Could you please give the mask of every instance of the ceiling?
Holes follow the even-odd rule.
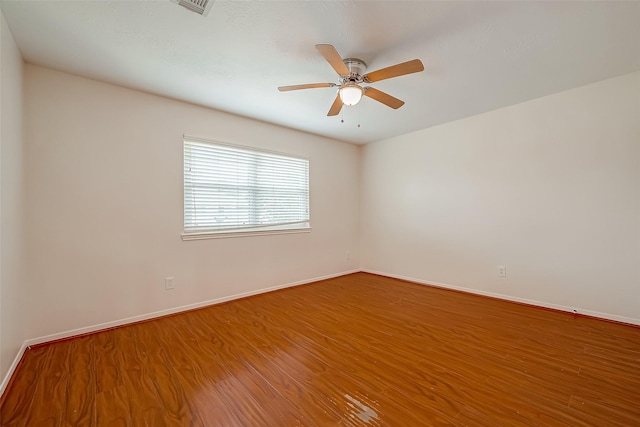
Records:
[[[640,2],[549,2],[534,2],[326,1],[238,1],[216,0],[206,18],[168,1],[61,1],[1,0],[2,10],[25,61],[79,75],[181,100],[357,144],[379,140],[510,105],[640,69]],[[368,63],[367,72],[416,58],[426,64],[424,72],[378,82],[371,85],[407,102],[396,111],[367,97],[335,117],[325,116],[335,97],[335,87],[279,93],[277,86],[324,82],[338,83],[335,72],[313,46],[319,43],[333,44],[343,57],[357,57]]]

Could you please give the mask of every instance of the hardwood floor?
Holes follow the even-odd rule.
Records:
[[[363,273],[269,293],[143,323],[29,349],[0,404],[1,426],[433,426],[441,425],[468,426],[640,426],[640,328],[613,323],[429,287]]]

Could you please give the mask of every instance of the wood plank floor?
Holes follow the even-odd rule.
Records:
[[[269,293],[143,323],[29,349],[0,404],[1,426],[445,426],[640,426],[640,328],[633,327],[429,287],[363,273]]]

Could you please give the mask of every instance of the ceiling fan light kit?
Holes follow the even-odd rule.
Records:
[[[360,59],[354,58],[343,59],[332,45],[326,44],[317,44],[315,47],[336,72],[339,78],[340,84],[328,83],[318,83],[279,87],[278,91],[288,91],[314,88],[339,86],[337,95],[327,115],[332,116],[338,115],[343,105],[354,106],[360,101],[363,95],[369,97],[394,109],[400,108],[405,102],[369,86],[360,86],[363,84],[367,84],[390,78],[423,71],[424,67],[420,60],[416,59],[388,67],[366,74],[366,63]]]
[[[349,106],[353,106],[357,104],[361,100],[363,93],[363,89],[359,86],[355,84],[348,84],[340,87],[339,91],[339,95],[341,100],[343,104]]]

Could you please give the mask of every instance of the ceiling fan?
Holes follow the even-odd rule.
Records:
[[[352,58],[342,59],[335,47],[329,44],[316,44],[316,48],[338,74],[340,83],[317,83],[287,86],[278,87],[278,91],[286,91],[315,88],[338,87],[338,93],[327,115],[332,116],[338,115],[344,105],[352,106],[358,103],[363,95],[382,103],[396,110],[404,105],[404,101],[372,87],[362,85],[404,75],[424,71],[424,66],[420,60],[416,59],[364,74],[366,69],[366,63],[360,59]]]

